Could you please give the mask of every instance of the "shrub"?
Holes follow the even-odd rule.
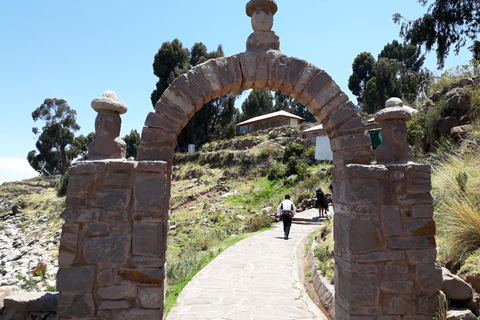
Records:
[[[286,170],[286,166],[282,164],[278,163],[275,163],[277,164],[272,165],[268,172],[267,177],[268,180],[271,181],[278,180],[284,177],[285,175]]]
[[[296,174],[297,172],[296,170],[297,168],[298,163],[299,165],[298,158],[294,156],[291,156],[288,160],[286,167],[286,174],[287,176]]]
[[[300,159],[304,158],[305,148],[304,146],[296,143],[290,142],[285,149],[284,155],[283,158],[283,162],[286,163],[290,160],[291,157],[300,158]]]
[[[57,195],[58,197],[62,197],[66,195],[67,193],[68,184],[69,180],[69,177],[68,170],[64,175],[60,177],[60,180],[58,184],[57,185]]]

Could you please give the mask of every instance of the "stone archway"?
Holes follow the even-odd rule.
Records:
[[[335,247],[335,283],[336,319],[430,319],[435,315],[442,275],[434,265],[436,255],[429,166],[417,164],[400,157],[385,157],[383,163],[371,165],[370,141],[355,107],[326,72],[303,60],[287,56],[269,48],[258,48],[258,38],[255,46],[245,53],[208,61],[176,79],[164,93],[152,112],[147,116],[136,161],[109,159],[79,162],[71,168],[59,257],[57,288],[60,293],[58,315],[62,319],[161,319],[164,313],[165,273],[172,159],[178,134],[197,110],[213,98],[243,89],[267,89],[287,94],[303,103],[328,132],[334,159]],[[387,131],[399,118],[393,121],[385,121],[383,130]]]

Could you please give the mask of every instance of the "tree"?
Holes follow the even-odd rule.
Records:
[[[127,145],[126,152],[126,157],[127,159],[131,157],[136,158],[137,156],[137,151],[141,141],[140,134],[135,129],[130,131],[130,134],[126,134],[124,138],[123,139]]]
[[[421,49],[416,46],[405,44],[401,44],[395,40],[385,45],[378,57],[376,61],[370,53],[363,52],[356,57],[352,66],[353,72],[349,79],[349,88],[357,98],[361,110],[369,114],[375,113],[384,107],[385,101],[392,97],[400,97],[407,103],[413,103],[428,87],[431,74],[427,69],[422,68],[425,58],[421,53]]]
[[[360,106],[367,104],[367,97],[366,95],[367,83],[373,76],[372,72],[375,61],[374,57],[369,52],[363,52],[358,55],[354,60],[352,67],[353,72],[348,81],[348,87],[355,96],[357,96],[357,100]]]
[[[214,139],[233,137],[235,130],[235,120],[238,119],[238,112],[234,107],[234,102],[240,93],[232,93],[228,95],[221,96],[207,103],[198,111],[194,115],[183,129],[177,140],[177,144],[181,147],[186,147],[187,144],[195,144],[199,146]],[[152,94],[151,99],[154,107],[163,93],[176,78],[199,64],[203,63],[210,59],[218,58],[224,55],[223,49],[220,44],[216,51],[209,52],[203,42],[195,43],[191,50],[184,49],[182,44],[177,38],[171,42],[164,42],[155,56],[153,66],[154,74],[159,77],[156,88]]]
[[[406,41],[414,45],[418,45],[425,46],[427,52],[430,52],[436,45],[437,66],[443,69],[445,60],[449,53],[450,48],[454,46],[454,51],[457,55],[461,48],[465,46],[468,40],[473,40],[473,45],[468,49],[472,52],[475,59],[480,59],[480,42],[476,40],[477,35],[480,31],[480,2],[475,0],[436,0],[428,6],[427,13],[415,20],[406,20],[400,13],[396,13],[393,17],[394,22],[401,26],[400,35]],[[429,0],[417,0],[422,6],[426,6]]]
[[[274,109],[275,111],[284,110],[298,116],[303,117],[305,122],[317,122],[313,115],[309,112],[307,107],[299,102],[298,100],[294,99],[289,96],[284,94],[280,91],[275,92],[275,104]]]
[[[68,149],[67,152],[67,157],[68,159],[72,159],[87,160],[88,156],[88,146],[95,138],[95,132],[90,132],[87,136],[81,135],[75,138],[73,142],[73,148]]]
[[[74,132],[79,130],[80,126],[76,122],[76,111],[69,107],[65,100],[53,98],[55,99],[45,99],[43,104],[32,112],[32,117],[34,121],[41,120],[45,122],[45,126],[43,126],[41,134],[39,129],[35,127],[32,130],[34,134],[39,135],[35,148],[39,151],[38,155],[35,150],[29,152],[27,158],[33,169],[42,174],[54,174],[58,172],[64,175],[72,160],[71,155],[68,151],[70,148],[74,148]]]
[[[274,112],[273,98],[270,91],[265,90],[255,89],[250,92],[250,94],[242,104],[241,109],[242,107],[242,120],[246,120],[254,117],[269,113]]]

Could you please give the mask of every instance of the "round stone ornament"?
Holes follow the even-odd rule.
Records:
[[[277,12],[278,8],[276,3],[275,0],[250,0],[246,5],[246,12],[249,17],[252,17],[254,11],[259,8],[269,8],[271,11],[273,16],[276,12]]]
[[[107,89],[101,98],[96,98],[92,100],[91,105],[94,110],[98,112],[101,110],[106,110],[115,111],[119,113],[119,114],[123,114],[127,112],[128,108],[126,104],[122,101],[118,100],[115,92],[108,90]]]

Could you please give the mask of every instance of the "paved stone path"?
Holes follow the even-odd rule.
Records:
[[[236,320],[290,320],[327,319],[309,297],[300,281],[297,260],[297,250],[303,238],[316,229],[320,225],[292,224],[289,240],[283,239],[283,223],[277,223],[272,229],[246,239],[228,248],[195,276],[179,295],[178,304],[170,312],[166,320],[205,320],[209,319]],[[296,215],[302,218],[311,218],[317,216],[317,209],[311,209]]]

